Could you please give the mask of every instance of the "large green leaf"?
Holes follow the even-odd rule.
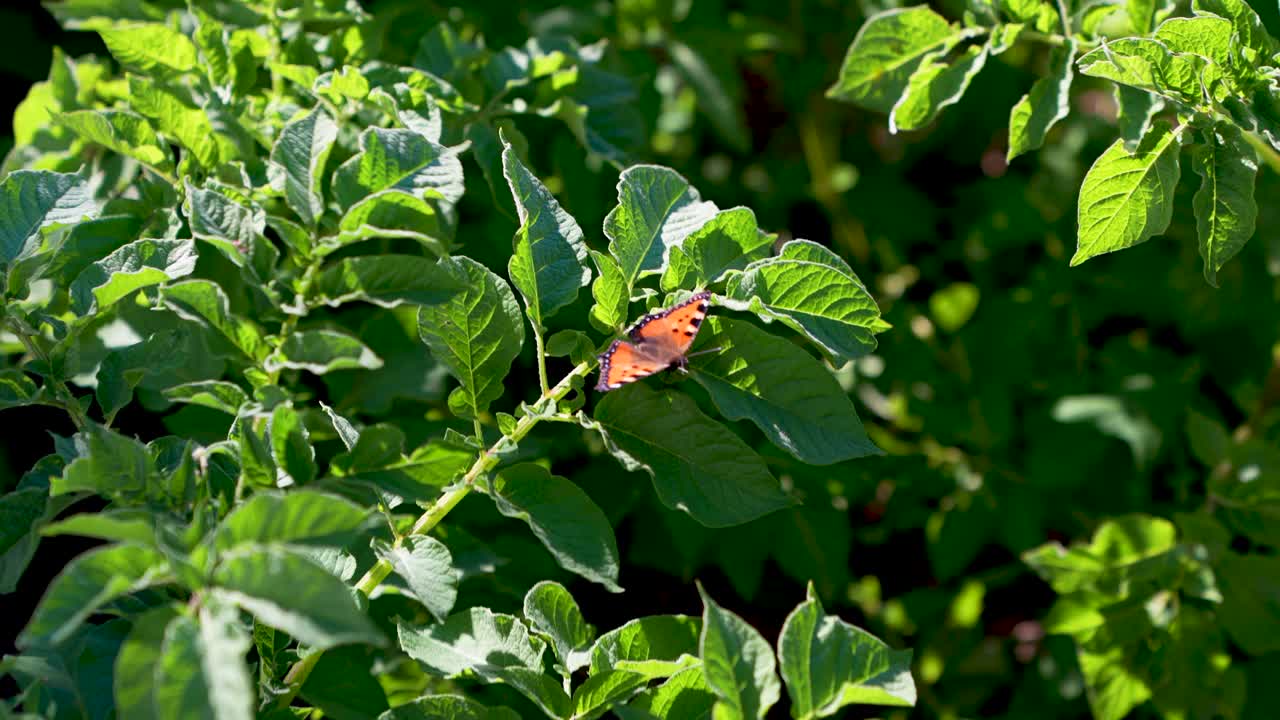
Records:
[[[220,551],[229,551],[244,545],[259,544],[313,545],[318,546],[345,547],[367,528],[370,518],[369,511],[343,498],[308,489],[300,489],[284,494],[273,492],[259,492],[233,509],[220,523],[213,537],[213,544]]]
[[[165,581],[167,564],[158,552],[138,546],[125,544],[93,549],[73,559],[52,582],[17,641],[20,647],[59,645],[71,637],[84,621],[110,601],[149,586]]]
[[[601,330],[607,332],[620,330],[627,319],[627,312],[630,300],[630,290],[618,264],[611,255],[590,249],[590,254],[597,269],[597,276],[592,285],[592,294],[594,301],[589,317],[592,323]]]
[[[95,423],[91,423],[74,438],[77,455],[67,463],[60,476],[52,479],[49,493],[56,495],[80,491],[94,492],[104,497],[137,497],[150,487],[152,460],[146,447],[136,439],[122,435]]]
[[[41,228],[73,223],[97,215],[96,207],[85,181],[79,175],[46,171],[16,170],[0,181],[0,262],[8,263],[27,256],[38,248]]]
[[[714,715],[717,719],[737,718],[741,720],[754,720],[763,717],[780,698],[781,686],[776,673],[777,664],[771,647],[758,632],[737,615],[718,606],[699,584],[698,588],[704,605],[702,634],[700,639],[699,652],[707,684],[718,698]]]
[[[189,104],[157,84],[130,74],[128,81],[131,108],[151,119],[160,132],[182,145],[203,167],[212,168],[222,161],[231,159],[232,147],[228,142],[228,157],[224,158],[219,138],[207,113],[202,109]]]
[[[350,244],[370,239],[400,237],[415,240],[434,255],[445,256],[449,247],[444,239],[443,224],[436,209],[430,202],[408,192],[393,188],[364,197],[353,205],[341,218],[337,238],[325,238],[319,245],[320,254],[327,254]]]
[[[1254,233],[1258,212],[1253,190],[1258,167],[1255,152],[1235,125],[1219,122],[1202,133],[1202,142],[1192,149],[1193,168],[1201,177],[1201,185],[1193,199],[1193,207],[1197,222],[1200,254],[1204,262],[1204,275],[1210,284],[1217,286],[1217,271],[1241,250]]]
[[[595,628],[587,623],[572,595],[561,584],[551,581],[541,581],[525,594],[522,613],[533,629],[547,637],[560,664],[561,674],[567,676],[590,663],[591,648],[595,637]]]
[[[647,719],[651,717],[661,720],[708,720],[713,717],[716,698],[707,685],[702,665],[698,662],[678,671],[657,687],[643,693],[626,706],[646,714],[638,717]],[[632,715],[622,715],[628,720]]]
[[[335,306],[352,301],[365,301],[384,307],[394,307],[406,303],[433,305],[445,302],[465,287],[465,278],[452,271],[449,265],[438,262],[434,259],[419,256],[388,254],[345,258],[326,267],[312,285],[313,301]]]
[[[908,131],[922,128],[932,121],[942,109],[959,101],[976,75],[982,70],[990,53],[990,45],[970,45],[957,57],[948,62],[945,52],[928,55],[910,76],[906,89],[894,105],[889,117],[890,132]]]
[[[518,618],[493,612],[486,608],[478,607],[456,613],[440,624],[419,628],[399,624],[400,647],[411,657],[419,661],[432,673],[444,677],[453,677],[470,670],[487,679],[498,679],[503,669],[520,668],[541,673],[544,641],[530,635],[527,628]]]
[[[748,419],[759,427],[774,443],[804,462],[820,465],[881,453],[867,436],[852,404],[829,371],[803,349],[745,322],[715,316],[708,318],[700,333],[699,343],[719,350],[696,360],[692,370],[693,377],[707,390],[721,415],[730,419]]]
[[[1070,92],[1075,64],[1076,41],[1069,38],[1063,47],[1055,49],[1050,65],[1049,74],[1037,80],[1030,90],[1011,110],[1009,124],[1009,146],[1006,160],[1011,161],[1016,157],[1041,147],[1050,129],[1070,113]]]
[[[453,567],[453,559],[448,548],[440,541],[425,535],[407,536],[396,546],[375,540],[374,551],[380,558],[389,562],[394,570],[405,582],[411,595],[425,606],[438,621],[443,622],[452,610],[457,596],[457,588],[460,572]]]
[[[624,171],[618,181],[618,204],[605,218],[604,231],[609,240],[609,251],[617,261],[627,288],[631,288],[642,274],[663,270],[667,263],[669,248],[681,244],[687,236],[707,222],[718,211],[713,203],[702,201],[698,191],[684,178],[669,168],[637,164]]]
[[[164,287],[159,295],[167,306],[181,317],[207,325],[252,361],[259,362],[266,357],[269,348],[260,329],[249,320],[232,313],[229,300],[220,286],[207,280],[190,280]]]
[[[1077,62],[1081,74],[1107,79],[1139,89],[1157,93],[1177,101],[1195,104],[1201,102],[1204,94],[1202,78],[1207,61],[1198,56],[1175,53],[1158,40],[1143,38],[1122,38],[1084,54]]]
[[[612,592],[622,592],[617,582],[619,567],[618,551],[612,528],[606,516],[584,491],[565,478],[550,474],[544,467],[530,463],[524,463],[503,470],[492,482],[492,495],[499,510],[503,515],[523,520],[565,569],[603,585]]]
[[[848,704],[911,706],[916,702],[916,689],[910,674],[911,650],[895,651],[870,634],[834,616],[826,615],[810,583],[807,598],[787,617],[778,641],[778,655],[781,661],[781,670],[791,701],[793,718],[802,719],[832,716]]]
[[[268,425],[268,435],[273,456],[276,466],[285,472],[293,484],[306,485],[315,479],[318,473],[314,449],[311,444],[309,432],[304,423],[301,414],[289,404],[280,404],[273,409]]]
[[[193,186],[188,179],[186,186],[186,196],[183,206],[193,237],[210,243],[239,265],[243,265],[256,236],[261,236],[266,226],[266,214],[260,207],[247,205],[242,199],[234,199],[215,185],[202,188]]]
[[[508,283],[471,258],[458,256],[439,261],[440,268],[450,275],[454,285],[463,288],[444,303],[419,308],[419,334],[434,355],[462,385],[449,395],[449,408],[459,417],[472,418],[485,411],[490,403],[502,395],[504,378],[523,344],[525,332],[518,305]]]
[[[285,368],[305,370],[317,374],[350,369],[376,369],[382,367],[383,361],[358,339],[345,333],[333,330],[320,329],[295,332],[289,335],[266,361],[267,369]]]
[[[730,278],[724,303],[732,308],[754,312],[766,321],[779,320],[803,334],[830,354],[840,358],[853,359],[871,352],[877,345],[873,334],[888,327],[880,318],[880,311],[875,301],[847,264],[827,248],[809,241],[796,240],[786,244],[778,256],[753,263],[741,274]]]
[[[381,645],[385,642],[381,632],[357,605],[349,586],[306,557],[281,547],[261,546],[245,546],[222,557],[211,578],[220,595],[252,614],[265,625],[284,631],[306,644],[319,649],[359,642]]]
[[[843,61],[837,80],[827,91],[827,96],[853,103],[865,108],[886,113],[891,112],[908,86],[909,79],[928,54],[946,51],[968,35],[926,6],[889,10],[870,17],[860,28]]]
[[[165,631],[162,651],[155,664],[154,706],[157,717],[199,718],[203,720],[249,720],[255,716],[254,685],[245,662],[245,655],[251,643],[234,608],[207,600],[201,606],[197,619],[180,616],[171,621]]]
[[[167,173],[173,171],[173,162],[167,146],[163,145],[153,129],[143,117],[129,112],[113,110],[80,110],[58,115],[57,121],[82,138],[125,156],[130,157],[160,172]]]
[[[138,614],[132,618],[132,627],[115,660],[113,676],[114,690],[113,695],[117,717],[136,718],[140,720],[163,720],[157,712],[153,700],[156,681],[156,669],[163,651],[163,644],[167,626],[178,614],[174,606],[159,606]]]
[[[140,239],[130,243],[114,251],[101,260],[91,264],[82,271],[69,288],[73,311],[81,316],[100,311],[142,288],[153,286],[191,274],[195,267],[197,256],[194,241],[188,240]]]
[[[573,705],[572,719],[594,720],[644,689],[649,678],[642,674],[628,671],[615,669],[592,675],[574,690],[572,699]]]
[[[340,206],[347,209],[367,196],[388,189],[400,190],[420,198],[440,198],[450,204],[457,202],[463,191],[463,168],[455,153],[416,131],[371,127],[362,133],[359,140],[360,151],[341,165],[333,175],[333,193]]]
[[[1197,14],[1202,15],[1207,13],[1231,20],[1242,44],[1265,57],[1272,57],[1280,51],[1280,43],[1269,34],[1257,12],[1244,0],[1193,0],[1192,7]]]
[[[118,25],[98,30],[110,53],[124,65],[147,71],[162,69],[183,72],[194,69],[197,62],[197,49],[187,36],[165,25],[156,23]]]
[[[775,237],[760,232],[757,227],[755,215],[749,208],[739,207],[719,212],[700,228],[692,233],[679,245],[671,248],[668,266],[664,271],[661,279],[663,290],[699,288],[720,280],[727,271],[745,269],[748,263],[766,256]]]
[[[320,191],[324,167],[337,136],[338,127],[324,110],[317,108],[285,124],[271,149],[269,169],[272,188],[283,193],[289,206],[307,226],[315,227],[325,207]]]
[[[655,392],[643,384],[634,384],[606,395],[595,407],[594,421],[585,421],[588,426],[600,430],[610,452],[629,469],[642,469],[650,474],[660,499],[669,507],[685,511],[698,522],[709,527],[723,527],[744,523],[792,504],[760,457],[735,434],[700,411],[690,398],[676,391]]]
[[[1078,210],[1078,248],[1070,264],[1077,265],[1097,255],[1131,247],[1165,231],[1172,217],[1174,189],[1179,178],[1179,138],[1167,123],[1158,123],[1152,127],[1133,151],[1127,149],[1123,140],[1118,140],[1098,158],[1085,176],[1080,192]]]
[[[542,183],[520,161],[513,147],[504,141],[502,156],[503,173],[509,185],[521,227],[517,230],[514,240],[514,250],[508,266],[508,276],[524,298],[527,312],[535,327],[542,328],[545,320],[561,308],[574,302],[580,288],[590,282],[591,274],[586,264],[587,250],[581,229],[575,219],[565,211]]]
[[[623,669],[642,673],[652,678],[667,677],[678,671],[690,658],[697,655],[701,623],[699,619],[680,615],[659,615],[634,619],[600,636],[593,646],[591,652],[590,673],[594,674],[611,669]]]

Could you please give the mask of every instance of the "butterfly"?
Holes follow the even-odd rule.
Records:
[[[710,292],[700,292],[682,303],[661,311],[647,315],[634,325],[627,333],[631,341],[616,340],[599,357],[600,377],[596,390],[605,392],[673,367],[684,368],[687,362],[685,354],[692,344],[709,308]]]

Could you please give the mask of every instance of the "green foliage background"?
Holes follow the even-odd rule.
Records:
[[[289,62],[320,67],[342,53],[435,71],[467,96],[505,68],[490,58],[535,36],[569,35],[584,47],[605,39],[600,76],[565,79],[588,113],[530,94],[529,102],[547,110],[493,118],[486,131],[454,136],[445,113],[445,146],[469,141],[456,215],[432,220],[453,227],[465,255],[507,277],[512,235],[525,219],[503,177],[503,138],[577,225],[591,251],[605,252],[621,169],[638,162],[669,166],[720,208],[749,207],[760,230],[828,246],[851,265],[888,322],[873,352],[832,368],[880,454],[815,466],[797,462],[748,421],[731,426],[764,456],[796,504],[734,527],[709,527],[663,505],[644,470],[626,471],[580,426],[547,422],[520,441],[517,459],[551,463],[516,465],[495,478],[496,507],[469,497],[436,530],[464,577],[449,599],[423,591],[446,612],[481,606],[518,614],[526,591],[545,579],[561,581],[601,633],[644,615],[703,612],[698,587],[773,643],[810,585],[815,606],[913,654],[916,707],[875,710],[901,717],[1274,717],[1280,705],[1273,677],[1280,668],[1280,561],[1275,554],[1280,475],[1276,404],[1280,399],[1280,203],[1277,155],[1259,147],[1256,233],[1235,257],[1210,274],[1198,249],[1194,162],[1184,156],[1167,229],[1143,244],[1075,267],[1078,191],[1088,169],[1118,137],[1114,82],[1077,74],[1066,114],[1037,149],[1009,161],[1009,109],[1054,67],[1053,46],[1024,37],[986,63],[959,101],[916,129],[892,134],[887,115],[826,97],[858,28],[893,2],[617,2],[588,11],[556,3],[467,3],[465,8],[391,0],[364,4],[374,19],[351,31],[341,11],[311,28],[334,45],[318,50],[300,39]],[[603,329],[635,318],[608,317],[607,301],[583,288],[575,297],[534,300],[553,357],[541,379],[532,336],[508,358],[515,364],[500,388],[458,390],[419,340],[420,316],[370,305],[344,306],[311,330],[358,334],[377,358],[323,341],[326,374],[308,374],[307,347],[280,350],[278,368],[310,413],[272,412],[270,437],[249,439],[303,485],[325,467],[351,477],[369,470],[318,406],[386,432],[371,440],[414,449],[446,432],[472,435],[475,415],[486,443],[513,432],[517,403],[533,401],[583,359],[577,329],[599,346]],[[228,415],[159,393],[177,381],[219,376],[224,351],[204,335],[156,340],[195,343],[182,362],[137,374],[122,402],[73,382],[71,393],[98,401],[91,415],[145,442],[171,433],[209,446],[227,439]],[[594,578],[536,542],[515,501],[520,483],[552,483],[557,475],[585,493],[604,516],[574,515],[584,526],[603,521],[616,533],[618,572]],[[422,670],[381,666],[377,649],[345,644],[326,653],[304,698],[334,717],[373,717],[381,708],[345,698],[417,696]],[[5,10],[7,44],[3,72],[33,82],[46,79],[51,47],[109,57],[93,33],[59,33],[42,10]],[[4,410],[0,489],[8,492],[74,428],[63,409],[29,404]],[[55,574],[91,544],[72,528],[44,539],[5,602],[6,654]],[[164,303],[182,317],[201,315],[178,282],[107,322],[73,364],[88,374],[121,342],[110,331],[145,326],[145,305]],[[241,316],[265,307],[226,258],[202,244],[196,276],[228,279]],[[295,658],[254,634],[258,672],[277,679]],[[507,685],[463,685],[486,704],[538,711]],[[376,553],[413,585],[397,561],[439,550],[425,542],[364,552],[361,571]],[[521,329],[527,292],[511,260],[508,318]],[[686,380],[679,387],[732,419],[709,382]],[[596,422],[626,422],[615,396],[590,400]],[[726,311],[703,331],[743,338],[742,315]],[[404,595],[373,600],[383,618],[410,612]],[[944,2],[933,7],[951,21],[985,5]],[[1275,4],[1255,6],[1271,36],[1280,37]],[[379,246],[385,252],[432,242],[406,233]],[[12,368],[27,350],[15,340],[5,347]],[[457,37],[423,42],[444,21]],[[107,501],[89,498],[74,509],[98,511]],[[1130,1],[1110,22],[1150,4]],[[209,12],[235,16],[229,4],[209,3]],[[321,294],[332,300],[344,289],[336,279]],[[378,668],[381,690],[359,683]],[[260,361],[271,348],[237,348]],[[353,638],[377,633],[356,623]],[[628,398],[649,403],[643,387]]]

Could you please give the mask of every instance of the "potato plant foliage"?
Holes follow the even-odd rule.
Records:
[[[404,0],[61,0],[45,6],[67,44],[17,103],[0,179],[0,414],[8,435],[0,468],[0,593],[15,601],[0,665],[0,718],[652,719],[905,716],[1269,718],[1280,708],[1280,562],[1277,558],[1280,246],[1265,231],[1280,224],[1280,46],[1277,17],[1240,0],[984,0],[912,6],[891,2],[460,3],[455,7]],[[687,366],[604,394],[593,390],[599,354],[639,317],[707,290],[712,300]]]

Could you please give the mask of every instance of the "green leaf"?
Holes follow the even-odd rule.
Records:
[[[153,129],[143,117],[128,112],[112,110],[82,110],[57,115],[57,122],[85,140],[98,144],[112,151],[134,159],[162,173],[170,173],[173,169],[173,162],[167,147],[163,145]]]
[[[1083,55],[1077,62],[1080,72],[1085,75],[1103,78],[1159,94],[1178,101],[1193,104],[1202,103],[1204,92],[1201,79],[1206,62],[1202,57],[1174,53],[1162,43],[1154,39],[1138,38],[1123,38],[1108,43]]]
[[[826,615],[810,583],[806,601],[797,606],[786,619],[778,641],[778,655],[781,660],[781,670],[792,705],[792,718],[802,719],[832,716],[848,704],[915,706],[916,689],[910,673],[911,651],[895,651],[874,636],[834,616]]]
[[[792,501],[783,493],[761,458],[734,433],[701,412],[690,398],[675,391],[657,392],[640,383],[607,394],[595,407],[594,423],[587,421],[587,426],[601,431],[608,450],[630,470],[643,469],[651,475],[659,497],[667,507],[684,511],[706,527],[725,527],[744,523],[790,505]]]
[[[1251,655],[1259,656],[1280,650],[1280,604],[1278,600],[1276,579],[1280,570],[1280,562],[1273,556],[1255,554],[1243,555],[1226,551],[1215,570],[1220,574],[1223,587],[1223,604],[1218,616],[1226,631],[1239,647]]]
[[[270,152],[269,175],[272,188],[278,192],[284,192],[287,204],[308,227],[315,227],[325,207],[320,191],[324,167],[337,136],[338,128],[332,119],[320,107],[315,109],[287,123],[281,130]]]
[[[456,613],[442,623],[422,628],[414,628],[401,623],[398,627],[400,646],[411,657],[419,661],[433,674],[448,678],[470,671],[488,680],[500,679],[502,670],[520,668],[540,673],[545,645],[540,639],[530,636],[526,627],[518,618],[493,612],[486,608],[479,607]]]
[[[449,395],[449,409],[460,418],[470,419],[485,411],[491,402],[502,395],[502,382],[524,341],[524,329],[518,305],[510,288],[504,280],[470,258],[457,256],[440,261],[439,266],[453,278],[452,285],[463,288],[444,303],[420,308],[418,318],[420,336],[434,355],[462,385]]]
[[[572,719],[594,720],[644,689],[649,678],[642,674],[623,670],[613,669],[592,675],[575,690],[572,699],[573,704]]]
[[[836,82],[826,92],[827,97],[846,101],[865,108],[886,113],[891,112],[908,86],[909,79],[930,53],[944,53],[968,35],[926,6],[921,6],[890,10],[871,16],[859,30],[844,59]]]
[[[1007,160],[1011,161],[1018,156],[1040,148],[1051,128],[1070,113],[1070,95],[1077,44],[1075,40],[1069,38],[1065,46],[1055,49],[1051,61],[1048,75],[1037,80],[1030,91],[1011,110],[1009,125],[1009,146]]]
[[[721,279],[727,271],[744,269],[749,262],[766,257],[775,237],[759,232],[754,213],[744,206],[719,212],[700,228],[689,235],[682,244],[671,248],[669,262],[661,278],[663,289],[668,291],[680,288],[690,289],[704,287]]]
[[[1121,138],[1126,142],[1128,147],[1135,147],[1150,128],[1155,115],[1163,109],[1165,102],[1159,95],[1122,84],[1115,84],[1114,91],[1117,103],[1117,124]]]
[[[694,379],[706,389],[721,415],[731,420],[748,419],[776,444],[807,464],[824,465],[881,452],[867,436],[852,404],[829,371],[804,350],[748,323],[715,316],[709,318],[701,331],[700,343],[720,349],[696,361],[692,371]]]
[[[121,509],[89,513],[81,513],[47,524],[39,530],[43,536],[70,535],[89,537],[115,542],[128,542],[143,546],[155,546],[155,516],[146,511],[131,509]]]
[[[1174,573],[1181,572],[1176,555],[1176,529],[1168,520],[1133,514],[1107,520],[1097,528],[1090,543],[1073,545],[1069,550],[1055,541],[1023,553],[1022,559],[1061,595],[1079,592],[1094,593],[1100,600],[1119,601],[1141,592],[1143,583],[1154,579],[1157,586]]]
[[[195,68],[197,61],[196,47],[186,35],[161,24],[146,23],[121,25],[97,29],[110,52],[121,64],[145,71],[164,69],[180,72],[190,71]]]
[[[457,589],[460,573],[454,568],[452,555],[447,547],[439,541],[426,535],[406,536],[400,545],[394,546],[378,540],[374,540],[374,550],[378,557],[389,562],[396,573],[405,580],[410,594],[425,606],[438,621],[443,623],[453,607],[457,597]]]
[[[642,694],[628,704],[627,708],[634,708],[660,720],[681,720],[685,718],[712,718],[716,697],[707,686],[701,662],[678,671],[659,686]]]
[[[443,234],[437,211],[430,203],[409,193],[396,189],[390,189],[366,197],[354,204],[343,216],[339,224],[339,235],[335,238],[327,238],[318,245],[324,255],[351,244],[374,238],[408,238],[416,241],[436,256],[446,256],[448,247]]]
[[[730,277],[725,302],[730,308],[754,312],[766,321],[778,320],[804,335],[827,352],[839,358],[854,359],[871,352],[876,346],[874,335],[888,326],[881,320],[878,306],[865,287],[844,261],[823,246],[804,240],[795,240],[782,247],[781,255],[753,263],[739,276]]]
[[[1070,263],[1073,267],[1097,255],[1131,247],[1165,231],[1172,217],[1174,190],[1179,177],[1179,149],[1178,134],[1172,131],[1167,123],[1158,123],[1152,127],[1132,152],[1125,148],[1124,140],[1118,140],[1098,158],[1085,176],[1080,192],[1078,215],[1078,248]]]
[[[213,545],[219,552],[231,551],[246,545],[284,544],[342,548],[348,545],[365,531],[370,521],[370,512],[343,498],[309,489],[298,489],[285,494],[273,492],[259,492],[233,509],[220,523],[213,537]]]
[[[982,70],[990,51],[989,44],[967,46],[951,63],[945,60],[947,52],[928,55],[910,76],[905,91],[894,105],[889,118],[890,131],[894,133],[919,129],[931,122],[942,109],[959,101],[976,75]]]
[[[781,686],[776,673],[777,664],[772,649],[760,634],[737,615],[718,606],[698,583],[698,589],[704,603],[703,622],[699,651],[707,684],[717,696],[715,718],[761,719],[780,697]]]
[[[1156,13],[1156,0],[1125,0],[1126,8],[1130,21],[1132,29],[1136,35],[1145,35],[1151,31]]]
[[[1077,654],[1078,661],[1088,692],[1087,696],[1093,716],[1099,720],[1122,720],[1136,707],[1151,698],[1152,693],[1146,682],[1129,668],[1125,656],[1125,648],[1118,646],[1111,646],[1100,652],[1092,652],[1081,649]]]
[[[515,234],[513,254],[508,265],[508,274],[513,284],[523,297],[528,315],[536,328],[544,328],[544,320],[576,300],[579,289],[590,282],[591,274],[586,264],[587,250],[581,229],[575,219],[561,207],[552,194],[520,161],[513,147],[504,141],[502,159],[503,173],[509,185],[521,226]]]
[[[60,645],[72,636],[79,627],[102,606],[120,597],[165,581],[167,563],[159,553],[137,545],[114,545],[91,550],[73,559],[53,580],[17,641],[19,647]]]
[[[492,485],[492,495],[499,511],[505,516],[518,519],[528,523],[533,532],[565,569],[604,586],[612,592],[622,592],[617,583],[619,564],[616,540],[607,518],[586,493],[567,479],[553,475],[540,465],[524,463],[506,469],[498,474]]]
[[[167,626],[178,614],[173,606],[159,606],[133,616],[132,627],[115,660],[113,676],[113,695],[117,717],[136,718],[140,720],[163,720],[157,713],[153,699],[156,681],[156,670],[163,652],[163,644]]]
[[[751,140],[744,115],[743,87],[733,64],[736,60],[731,53],[725,53],[716,42],[720,37],[709,33],[702,45],[703,53],[673,37],[664,38],[667,51],[674,66],[697,93],[698,104],[724,141],[737,152],[745,154],[751,149]]]
[[[269,447],[262,434],[256,429],[252,416],[238,417],[235,423],[235,437],[239,451],[240,479],[253,486],[261,488],[275,488],[277,484],[277,469]]]
[[[1255,152],[1235,125],[1220,122],[1202,132],[1202,142],[1192,148],[1192,165],[1203,181],[1192,201],[1197,223],[1200,254],[1204,262],[1204,274],[1209,284],[1217,286],[1217,271],[1240,251],[1255,232],[1258,209],[1253,193],[1258,168]]]
[[[386,692],[380,683],[380,672],[374,667],[380,660],[376,652],[361,646],[346,646],[326,651],[307,678],[299,693],[303,699],[323,712],[325,717],[362,719],[377,717],[389,708]]]
[[[0,262],[9,263],[32,254],[40,245],[40,230],[47,227],[76,223],[96,215],[97,211],[92,195],[83,178],[77,175],[37,170],[16,170],[0,181],[0,247]]]
[[[463,696],[437,694],[424,696],[408,703],[396,707],[379,716],[377,720],[519,720],[519,715],[505,707],[490,708]]]
[[[149,484],[152,462],[148,449],[135,439],[121,435],[95,423],[91,423],[75,437],[77,456],[66,465],[60,477],[51,479],[50,494],[57,495],[79,491],[93,492],[106,497],[126,496],[145,492]]]
[[[1193,0],[1192,7],[1197,15],[1211,14],[1228,19],[1232,22],[1242,44],[1247,47],[1251,48],[1264,57],[1273,57],[1280,49],[1280,43],[1270,35],[1255,10],[1244,0]]]
[[[188,179],[186,186],[186,196],[183,206],[193,236],[212,244],[238,265],[243,266],[255,238],[263,234],[266,224],[266,213],[259,207],[251,207],[215,189],[195,188]]]
[[[1229,20],[1212,16],[1202,16],[1189,18],[1171,18],[1161,23],[1152,36],[1173,52],[1198,55],[1214,63],[1222,70],[1233,74],[1239,52],[1233,25]]]
[[[446,302],[465,287],[465,280],[448,265],[426,257],[388,254],[384,255],[346,258],[325,268],[313,285],[315,301],[334,306],[353,301],[363,301],[390,308],[403,304],[437,305]]]
[[[631,288],[642,274],[663,270],[667,263],[669,248],[681,244],[688,235],[706,223],[717,211],[714,203],[702,201],[698,192],[680,175],[669,168],[637,164],[624,171],[618,181],[618,204],[605,218],[604,231],[609,240],[609,251],[618,262],[626,288]]]
[[[111,351],[103,360],[98,369],[97,375],[98,385],[95,389],[95,395],[107,423],[112,422],[117,412],[133,400],[133,391],[142,381],[146,375],[168,373],[178,370],[190,361],[186,331],[177,329],[156,332],[142,342]]]
[[[240,407],[249,402],[249,397],[238,385],[224,381],[210,380],[182,384],[166,388],[163,392],[164,398],[172,402],[193,404],[221,411],[234,416],[238,414]]]
[[[306,485],[315,479],[318,472],[315,460],[315,453],[310,442],[309,433],[303,422],[300,414],[290,405],[282,404],[274,408],[268,426],[268,433],[275,462],[297,485]]]
[[[551,581],[541,581],[526,593],[523,604],[523,614],[533,629],[547,637],[561,666],[560,673],[566,677],[590,663],[591,647],[595,637],[595,628],[587,623],[572,595],[561,584]]]
[[[253,322],[231,313],[229,300],[221,287],[207,280],[190,280],[163,287],[159,294],[167,307],[183,318],[201,323],[216,331],[253,362],[260,362],[268,354],[269,348],[260,330]]]
[[[27,487],[0,496],[0,553],[7,552],[24,538],[29,532],[38,527],[44,517],[48,494],[47,490],[35,487]]]
[[[592,285],[592,295],[595,302],[590,310],[590,320],[600,329],[606,332],[619,330],[627,319],[627,312],[630,300],[630,293],[626,279],[616,261],[609,255],[593,250],[588,250],[597,269],[597,276]]]
[[[204,168],[213,168],[222,161],[231,159],[231,143],[227,143],[228,157],[224,158],[218,135],[207,113],[201,108],[192,106],[155,83],[131,74],[127,80],[131,107],[139,113],[152,120],[160,132],[176,141],[190,152]]]
[[[38,396],[40,389],[25,373],[17,369],[9,368],[0,370],[0,409],[16,407],[32,404],[38,401]]]
[[[114,251],[102,259],[89,265],[69,287],[73,311],[82,316],[98,312],[144,287],[150,287],[191,274],[195,267],[197,256],[193,240],[142,239],[130,243]]]
[[[291,333],[266,361],[266,367],[270,370],[284,368],[304,370],[317,374],[347,369],[376,369],[383,366],[383,361],[358,339],[345,333],[332,330],[309,330]]]
[[[697,655],[701,625],[698,619],[680,615],[658,615],[635,619],[601,636],[592,647],[590,669],[592,675],[611,669],[623,669],[642,673],[651,678],[668,677],[682,668],[682,658]]]
[[[200,608],[198,621],[182,615],[171,621],[165,631],[161,654],[156,658],[154,696],[155,714],[160,717],[190,717],[211,720],[249,720],[255,716],[254,687],[244,657],[251,643],[248,635],[240,625],[238,614],[232,607],[206,601]]]
[[[455,153],[425,136],[411,130],[389,129],[371,127],[359,135],[360,151],[340,166],[334,173],[333,182],[334,197],[342,208],[348,208],[367,196],[389,189],[399,190],[420,199],[439,198],[450,204],[456,203],[463,193],[463,168]]]
[[[212,575],[212,582],[218,589],[218,593],[253,615],[265,625],[284,631],[306,645],[321,649],[352,643],[385,644],[382,634],[358,606],[347,585],[308,558],[280,547],[255,547],[249,546],[224,555]]]

